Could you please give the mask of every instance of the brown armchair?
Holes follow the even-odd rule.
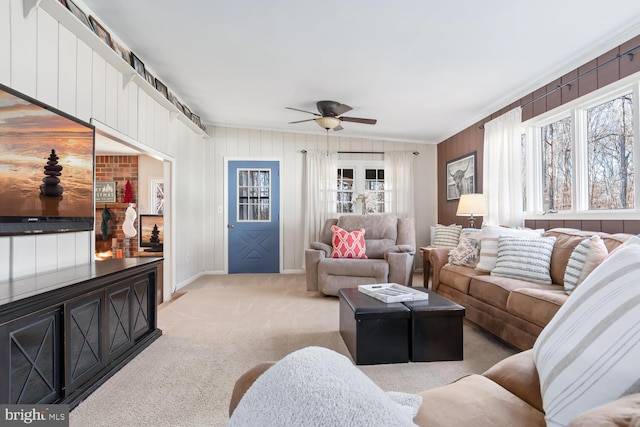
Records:
[[[329,219],[324,223],[319,242],[313,242],[310,249],[305,250],[307,290],[320,292],[326,295],[337,295],[340,288],[356,287],[362,284],[385,283],[395,283],[411,286],[412,280],[414,257],[416,248],[415,237],[415,223],[413,218],[402,218],[389,214],[346,215],[336,219]],[[331,258],[332,244],[331,225],[336,225],[348,231],[353,231],[364,227],[367,259],[341,258]]]

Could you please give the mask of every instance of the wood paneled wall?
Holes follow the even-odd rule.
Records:
[[[525,96],[438,144],[438,222],[444,224],[459,223],[465,225],[466,219],[455,216],[458,201],[446,201],[446,163],[460,156],[476,151],[478,155],[477,186],[477,192],[483,192],[482,173],[483,145],[484,135],[483,124],[519,106],[523,106],[522,113],[522,121],[528,120],[635,73],[640,72],[640,49],[633,51],[634,55],[625,54],[640,45],[640,35],[624,43]],[[594,67],[602,65],[597,71],[593,71]]]

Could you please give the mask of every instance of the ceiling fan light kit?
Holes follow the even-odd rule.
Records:
[[[342,121],[374,125],[378,120],[372,119],[349,117],[341,117],[340,115],[352,110],[352,107],[338,102],[325,100],[326,101],[318,101],[316,105],[320,114],[307,111],[291,107],[284,107],[288,109],[318,116],[314,119],[300,120],[299,121],[289,122],[290,124],[306,122],[313,120],[321,127],[326,130],[333,129],[335,132],[343,129],[341,125]]]
[[[339,126],[341,122],[339,118],[333,117],[319,117],[315,119],[316,123],[321,127],[328,130],[329,129],[333,129]]]

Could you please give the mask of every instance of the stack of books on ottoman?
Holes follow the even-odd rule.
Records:
[[[409,287],[404,286],[394,283],[359,285],[358,290],[363,293],[386,303],[392,303],[408,301],[428,300],[429,296],[428,293]]]

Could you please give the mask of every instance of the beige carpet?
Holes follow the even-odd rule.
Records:
[[[70,413],[71,427],[122,426],[224,426],[228,418],[228,403],[235,380],[246,370],[263,360],[276,360],[297,349],[312,345],[326,347],[347,355],[348,351],[338,331],[339,299],[306,292],[304,275],[263,275],[225,275],[203,277],[183,289],[184,294],[161,307],[157,320],[164,334]],[[411,363],[359,367],[385,390],[416,392],[446,384],[469,373],[480,373],[515,351],[474,326],[464,322],[464,361],[450,362]],[[422,276],[416,274],[415,283],[422,283]]]

